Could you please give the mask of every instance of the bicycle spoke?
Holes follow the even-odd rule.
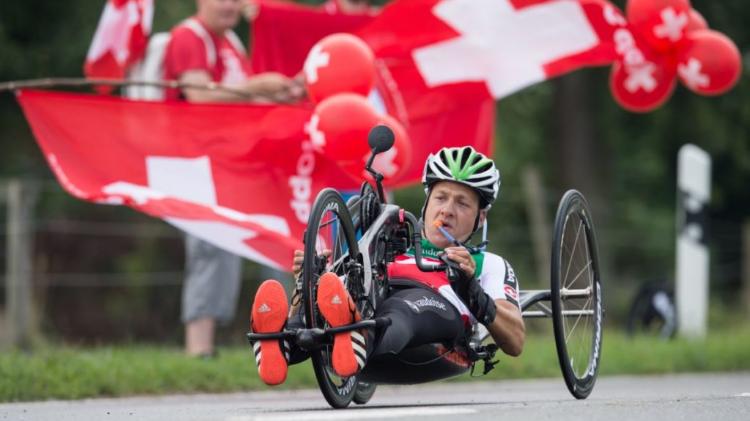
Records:
[[[331,217],[331,220],[323,222],[322,219],[319,225],[319,231],[321,228],[325,228],[329,225],[333,223],[338,221],[338,215],[334,213]]]
[[[590,319],[591,318],[587,316],[581,329],[583,333],[580,337],[578,341],[577,348],[577,354],[579,357],[583,357],[586,355],[586,351],[587,347],[586,340]],[[583,368],[585,374],[585,370],[588,366],[589,358],[583,358],[578,361],[585,361],[586,366],[576,368]],[[577,370],[575,370],[577,375],[581,373]],[[587,300],[587,303],[591,301],[592,300]]]
[[[568,334],[566,338],[566,343],[567,343],[571,335],[577,326],[580,320],[580,319],[584,316],[580,315],[576,318],[576,321],[573,326],[573,327]],[[589,297],[584,305],[584,307],[592,300]]]
[[[567,267],[565,275],[562,280],[566,280],[568,276],[569,271],[572,264],[573,257],[575,253],[577,247],[578,239],[581,227],[583,226],[583,222],[582,220],[579,224],[576,234],[575,241],[574,240],[573,250],[571,253],[571,259],[568,263],[568,267]],[[564,238],[563,240],[563,245],[564,243]],[[562,283],[565,284],[565,282]]]
[[[592,261],[588,260],[587,264],[583,267],[571,281],[569,284],[565,285],[565,287],[563,288],[569,289],[581,275],[585,271],[591,266]]]

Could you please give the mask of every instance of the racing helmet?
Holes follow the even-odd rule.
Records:
[[[440,181],[452,181],[467,185],[479,194],[480,202],[480,209],[489,209],[496,199],[498,195],[501,182],[500,174],[493,161],[470,146],[443,148],[434,154],[430,154],[426,160],[422,178],[422,182],[425,187],[425,192],[429,197],[429,191],[433,184]]]

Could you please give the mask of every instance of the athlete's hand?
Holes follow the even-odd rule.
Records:
[[[448,259],[458,264],[460,268],[469,279],[473,278],[475,275],[476,267],[476,263],[469,252],[465,247],[449,247],[444,250]]]
[[[301,250],[295,250],[293,260],[292,271],[295,278],[297,278],[301,272],[304,259],[304,252]],[[327,249],[321,252],[320,255],[327,257],[331,256],[332,251]]]

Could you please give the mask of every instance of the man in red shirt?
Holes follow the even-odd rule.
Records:
[[[197,14],[173,28],[164,59],[164,77],[168,80],[177,80],[185,84],[206,86],[212,83],[231,88],[239,94],[222,90],[193,88],[173,89],[166,91],[167,100],[184,100],[192,102],[236,102],[241,101],[290,102],[300,99],[305,92],[301,84],[278,73],[251,74],[249,59],[242,43],[232,29],[239,21],[243,8],[247,6],[247,0],[197,0]],[[186,351],[189,355],[209,356],[214,354],[214,332],[216,323],[228,323],[234,316],[240,284],[241,258],[194,237],[188,235],[186,239],[186,276],[182,300],[182,319],[186,326]]]

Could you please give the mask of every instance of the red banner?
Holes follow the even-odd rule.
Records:
[[[292,249],[301,247],[301,240],[311,206],[318,192],[324,187],[349,188],[359,183],[350,178],[326,157],[314,153],[309,136],[304,129],[311,115],[310,109],[282,106],[232,105],[143,102],[100,96],[24,90],[19,92],[18,99],[48,162],[62,186],[71,194],[81,199],[101,203],[124,204],[167,221],[193,234],[255,261],[283,269],[291,267]]]

